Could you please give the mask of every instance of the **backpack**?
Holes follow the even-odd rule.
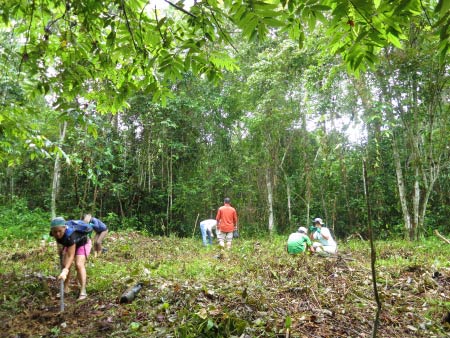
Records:
[[[93,229],[91,225],[84,222],[80,220],[70,220],[66,222],[67,229],[66,232],[67,239],[68,238],[70,237],[77,246],[81,246],[86,244],[89,237]]]
[[[66,222],[66,224],[68,227],[73,229],[73,231],[85,234],[89,236],[93,229],[92,225],[84,222],[80,220],[70,220]]]

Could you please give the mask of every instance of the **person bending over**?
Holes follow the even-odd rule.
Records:
[[[53,236],[58,244],[58,251],[61,258],[62,255],[62,270],[57,280],[64,280],[64,292],[69,293],[70,269],[74,261],[80,288],[78,300],[84,300],[87,296],[86,290],[87,278],[85,264],[91,250],[91,241],[88,236],[88,233],[77,230],[67,224],[63,217],[56,217],[51,222],[50,236]]]
[[[92,215],[90,214],[85,214],[83,217],[83,221],[91,225],[95,233],[94,240],[94,257],[96,257],[102,253],[102,243],[108,232],[108,229],[106,225],[100,220],[96,218],[92,217]]]

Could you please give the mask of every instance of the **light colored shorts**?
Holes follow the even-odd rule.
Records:
[[[228,243],[228,242],[231,243],[233,238],[233,231],[229,232],[224,232],[217,230],[217,237],[219,240],[219,242],[224,242],[224,241]]]

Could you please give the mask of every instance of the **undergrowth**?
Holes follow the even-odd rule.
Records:
[[[234,241],[232,251],[221,250],[218,246],[203,247],[199,238],[149,237],[139,232],[110,232],[105,241],[108,252],[96,259],[90,257],[87,264],[88,280],[88,300],[77,302],[77,285],[73,282],[71,294],[66,295],[64,312],[59,314],[58,286],[55,278],[59,271],[55,245],[51,238],[42,241],[39,234],[32,240],[14,237],[10,234],[0,242],[0,260],[5,263],[0,266],[0,296],[3,302],[0,308],[1,324],[0,328],[7,337],[96,337],[100,336],[117,337],[312,337],[370,337],[375,311],[370,269],[370,252],[368,242],[354,241],[339,244],[339,255],[330,257],[311,255],[289,256],[285,250],[285,236],[275,236],[257,240],[241,238]],[[449,326],[444,317],[450,312],[450,267],[448,259],[450,247],[434,239],[421,242],[389,241],[376,243],[377,257],[377,283],[382,303],[379,337],[441,337],[450,336]],[[131,304],[119,304],[121,294],[137,283],[143,283],[143,288]],[[80,314],[89,319],[80,318]]]

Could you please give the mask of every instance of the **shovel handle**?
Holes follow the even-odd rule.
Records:
[[[64,312],[64,280],[61,279],[60,282],[60,312]],[[63,256],[61,252],[59,259],[60,257],[60,267],[62,270],[63,266]]]

